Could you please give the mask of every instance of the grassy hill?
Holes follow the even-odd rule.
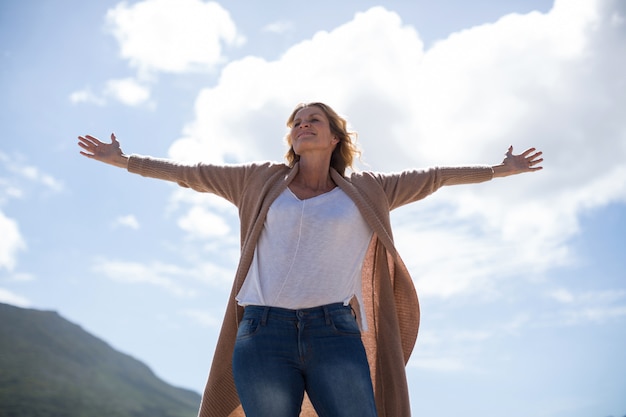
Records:
[[[86,332],[80,327],[66,320],[54,312],[24,309],[0,303],[0,417],[196,417],[201,396],[194,392],[173,387],[158,379],[147,366],[129,356],[115,350],[103,341]]]

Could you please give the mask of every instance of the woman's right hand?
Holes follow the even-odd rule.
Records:
[[[111,143],[105,143],[90,135],[82,136],[77,137],[79,140],[78,145],[86,151],[80,151],[80,154],[86,157],[126,169],[128,165],[128,156],[123,153],[117,140],[115,134],[111,133]]]

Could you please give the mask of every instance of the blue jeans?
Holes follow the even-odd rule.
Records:
[[[377,413],[369,368],[358,325],[350,307],[337,303],[319,307],[297,310],[259,306],[247,306],[239,327],[233,355],[233,373],[238,394],[247,417],[297,417],[300,412],[305,390],[319,417],[376,417]]]

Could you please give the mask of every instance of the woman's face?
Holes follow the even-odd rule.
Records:
[[[291,144],[296,154],[301,156],[305,153],[310,152],[321,152],[331,154],[339,140],[331,132],[328,118],[322,110],[316,106],[311,106],[300,109],[296,114],[294,118],[290,134]]]

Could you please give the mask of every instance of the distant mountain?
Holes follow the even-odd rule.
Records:
[[[147,366],[133,358],[117,351],[103,341],[85,331],[81,327],[66,320],[54,312],[20,308],[0,303],[0,417],[196,417],[201,397],[195,392],[173,387],[156,377]]]

